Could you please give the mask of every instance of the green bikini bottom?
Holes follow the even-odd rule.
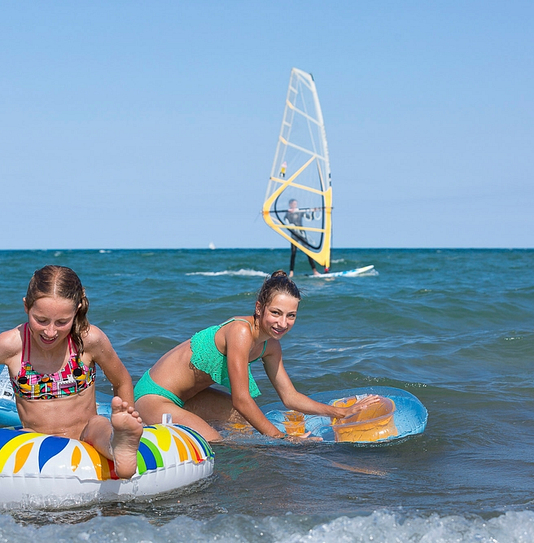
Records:
[[[150,376],[148,369],[139,380],[134,389],[134,400],[136,401],[146,395],[157,395],[168,399],[181,408],[184,408],[184,402],[177,396],[163,387],[154,382]]]

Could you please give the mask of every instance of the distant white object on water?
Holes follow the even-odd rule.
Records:
[[[216,248],[214,243],[212,242],[210,242],[208,247],[210,248],[208,249],[214,250]]]

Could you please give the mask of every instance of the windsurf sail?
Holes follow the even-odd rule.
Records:
[[[314,80],[312,75],[298,69],[292,68],[284,113],[269,182],[262,211],[265,222],[275,231],[323,266],[329,269],[332,232],[332,199],[331,176],[326,135],[322,113]]]

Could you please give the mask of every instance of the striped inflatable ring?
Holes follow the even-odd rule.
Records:
[[[213,474],[214,453],[207,441],[198,433],[184,426],[158,424],[144,428],[137,456],[138,465],[136,474],[130,479],[120,479],[115,475],[113,462],[102,456],[90,445],[78,440],[0,427],[0,506],[7,507],[19,506],[28,507],[65,507],[96,502],[112,501],[161,495],[192,484]]]

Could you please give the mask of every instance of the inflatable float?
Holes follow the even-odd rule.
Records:
[[[0,427],[0,507],[6,508],[21,507],[69,507],[95,502],[116,501],[135,498],[148,498],[171,492],[206,478],[213,473],[214,454],[208,443],[196,432],[184,426],[168,424],[145,426],[137,455],[138,466],[136,474],[131,479],[120,479],[115,475],[113,462],[100,455],[92,446],[78,440]]]
[[[138,468],[135,475],[129,479],[119,479],[114,472],[113,462],[102,456],[89,444],[73,439],[24,431],[12,427],[20,425],[14,394],[6,367],[0,374],[0,427],[0,462],[0,507],[65,507],[90,503],[139,498],[148,498],[174,491],[206,478],[213,473],[214,454],[210,446],[200,434],[187,427],[173,424],[167,418],[162,425],[145,426],[137,455]],[[97,392],[97,403],[98,413],[109,417],[111,413],[111,396]]]
[[[364,445],[389,443],[422,433],[426,427],[428,416],[427,410],[417,397],[407,391],[391,387],[373,386],[311,395],[313,399],[332,405],[349,406],[366,395],[375,394],[380,396],[380,401],[350,417],[332,420],[328,417],[309,415],[287,410],[279,402],[263,406],[262,410],[268,419],[281,431],[297,436],[310,432],[310,437],[320,437],[323,442],[336,443],[341,442]]]

